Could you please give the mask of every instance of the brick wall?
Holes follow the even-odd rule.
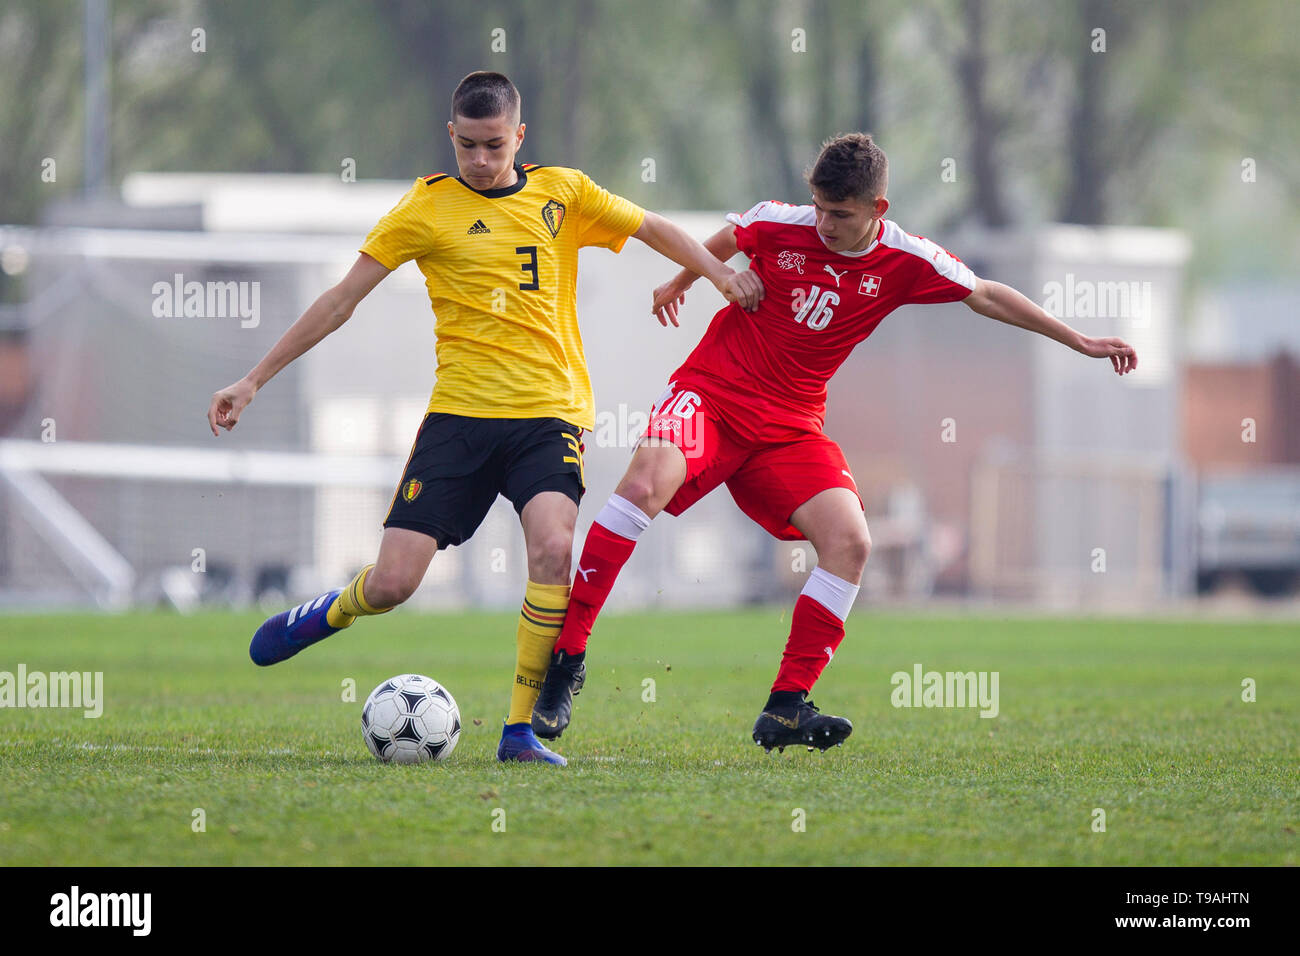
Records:
[[[1300,363],[1283,351],[1267,361],[1252,363],[1192,363],[1187,366],[1182,403],[1185,454],[1196,468],[1247,468],[1268,464],[1300,464]],[[1255,442],[1243,441],[1246,418],[1254,420]]]

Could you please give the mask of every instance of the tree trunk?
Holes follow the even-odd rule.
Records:
[[[1004,202],[1001,171],[996,149],[1006,124],[987,100],[985,87],[988,65],[985,0],[965,0],[963,10],[968,44],[957,58],[958,78],[970,127],[971,172],[974,179],[973,210],[983,224],[993,228],[1005,227],[1010,221]]]
[[[1081,33],[1074,58],[1075,74],[1075,101],[1071,111],[1068,156],[1069,178],[1059,217],[1063,222],[1092,225],[1105,222],[1104,178],[1102,173],[1105,133],[1101,115],[1103,88],[1103,71],[1107,66],[1106,57],[1114,54],[1093,52],[1091,33],[1094,28],[1101,26],[1105,9],[1100,0],[1084,0],[1081,10]]]

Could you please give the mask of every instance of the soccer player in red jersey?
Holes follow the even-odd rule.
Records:
[[[743,251],[764,286],[764,299],[753,313],[731,303],[716,314],[699,344],[673,375],[651,412],[650,423],[624,477],[590,528],[578,565],[567,615],[531,719],[536,735],[554,740],[569,723],[573,697],[585,678],[585,648],[595,620],[641,533],[661,510],[677,516],[724,482],[742,511],[780,540],[810,540],[819,558],[794,608],[790,635],[768,700],[754,726],[753,738],[767,749],[797,744],[826,748],[842,742],[853,730],[849,720],[819,713],[807,696],[844,637],[844,623],[857,594],[871,544],[861,500],[842,451],[823,431],[827,382],[855,347],[900,305],[960,301],[979,314],[1047,336],[1089,357],[1109,359],[1117,375],[1137,368],[1137,352],[1120,338],[1090,338],[1062,323],[1019,292],[1003,284],[977,277],[962,261],[928,239],[911,235],[886,217],[887,157],[867,134],[849,134],[826,142],[809,176],[812,205],[760,202],[705,242],[705,247],[722,262]],[[652,307],[663,324],[677,324],[677,310],[697,276],[686,270],[655,290]]]

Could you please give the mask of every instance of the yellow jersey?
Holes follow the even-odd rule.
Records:
[[[640,228],[645,214],[642,208],[601,188],[582,172],[572,168],[516,164],[517,183],[488,191],[475,190],[458,177],[440,174],[421,178],[369,234],[360,249],[390,270],[413,258],[423,274],[435,316],[437,371],[428,411],[484,418],[558,417],[584,430],[594,430],[594,402],[576,315],[576,279],[579,247],[600,246],[619,252],[628,237]]]

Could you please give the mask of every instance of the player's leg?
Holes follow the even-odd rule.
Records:
[[[612,589],[617,576],[631,555],[640,536],[658,514],[662,512],[682,486],[687,475],[687,459],[678,447],[662,439],[646,438],[636,450],[628,470],[595,519],[584,542],[575,575],[573,597],[557,649],[578,655],[584,651],[596,617]]]
[[[739,506],[779,539],[810,539],[820,559],[797,600],[782,662],[767,702],[754,725],[753,738],[768,749],[799,743],[825,748],[843,741],[853,730],[850,720],[819,713],[807,696],[844,638],[844,623],[853,604],[870,550],[870,539],[862,506],[841,450],[825,435],[814,435],[805,440],[757,453],[728,484]]]
[[[711,483],[705,483],[705,476],[717,471],[717,459],[726,451],[722,435],[709,419],[717,413],[695,388],[673,382],[652,407],[646,432],[635,450],[629,468],[591,526],[578,561],[570,607],[556,650],[574,656],[583,654],[595,620],[609,594],[620,571],[631,555],[640,535],[663,509],[678,515],[724,479],[713,473]],[[679,496],[689,481],[693,488]]]
[[[800,530],[817,551],[818,565],[811,573],[795,606],[791,633],[772,691],[777,692],[809,692],[843,640],[845,621],[856,597],[870,552],[871,542],[866,519],[857,495],[847,488],[837,487],[821,491],[791,515],[791,524]]]
[[[265,621],[255,634],[250,645],[250,657],[255,663],[264,666],[279,662],[351,625],[359,617],[384,613],[407,599],[419,585],[438,546],[436,539],[427,534],[400,528],[385,528],[377,561],[361,569],[344,588],[331,591]]]
[[[406,600],[419,585],[436,550],[465,541],[483,519],[497,493],[492,482],[480,476],[489,459],[489,445],[478,432],[480,420],[435,413],[424,416],[384,523],[385,528],[377,562],[364,568],[347,585],[265,621],[250,643],[250,657],[260,665],[274,664],[351,625],[358,617],[383,613]]]
[[[565,758],[547,749],[533,733],[531,717],[569,601],[569,575],[578,505],[584,490],[581,430],[558,419],[542,419],[519,423],[504,465],[504,493],[514,504],[524,532],[528,572],[528,579],[518,620],[516,638],[517,656],[509,710],[498,749],[498,760],[535,761],[564,765]]]
[[[796,603],[785,651],[768,699],[753,728],[754,741],[768,749],[799,743],[824,749],[841,743],[852,733],[852,724],[847,718],[821,714],[807,696],[845,637],[845,622],[857,594],[870,549],[870,538],[861,505],[855,493],[841,486],[820,492],[791,515],[790,522],[812,543],[818,554],[818,566],[812,571]]]
[[[391,526],[385,528],[376,562],[361,571],[340,596],[337,609],[339,622],[346,626],[343,616],[355,617],[381,613],[405,602],[418,588],[439,545],[438,540],[430,534],[401,527]]]
[[[681,485],[686,469],[682,452],[670,444],[655,439],[637,449],[630,469],[591,526],[578,562],[578,574],[571,592],[565,594],[565,611],[558,619],[562,627],[557,627],[540,691],[531,711],[531,725],[536,734],[547,739],[559,738],[570,721],[573,697],[579,693],[585,680],[585,649],[594,621],[608,596],[619,573],[633,551],[637,539]]]
[[[540,736],[550,739],[559,738],[570,721],[573,695],[584,680],[586,646],[595,621],[641,535],[662,510],[677,516],[722,482],[744,455],[716,423],[716,407],[687,385],[677,388],[675,382],[660,398],[651,413],[650,422],[625,475],[592,524],[579,557],[567,613],[533,716],[533,729]]]
[[[543,491],[533,496],[520,512],[527,553],[528,580],[517,624],[517,656],[509,710],[498,749],[498,758],[504,760],[537,760],[564,765],[564,758],[550,751],[537,739],[532,726],[533,709],[552,659],[552,653],[569,601],[569,569],[572,559],[572,544],[578,504],[565,494],[557,491]],[[584,674],[578,673],[574,692],[580,689]]]

